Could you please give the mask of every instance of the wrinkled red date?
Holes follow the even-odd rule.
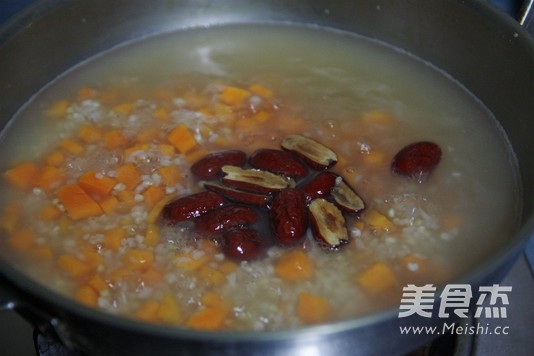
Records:
[[[251,165],[259,169],[266,170],[275,173],[291,177],[304,177],[308,172],[307,167],[298,159],[289,152],[275,149],[260,149],[251,154],[248,161]]]
[[[294,188],[288,188],[279,193],[273,200],[271,210],[271,215],[274,233],[278,241],[281,245],[293,245],[299,242],[306,232],[307,226],[307,207],[304,194],[301,191]]]
[[[238,261],[247,261],[255,259],[261,256],[264,252],[267,245],[257,230],[246,228],[241,229],[231,230],[224,234],[223,241],[223,253],[229,258]]]
[[[391,164],[391,169],[394,173],[414,179],[420,183],[427,179],[428,175],[432,172],[441,160],[441,150],[439,146],[432,142],[423,141],[411,144],[400,150],[395,156]]]
[[[230,205],[204,213],[195,220],[195,224],[197,231],[204,233],[212,233],[223,232],[233,228],[241,227],[253,224],[259,218],[255,210],[251,208],[243,206],[238,206]]]
[[[225,151],[214,152],[207,155],[191,166],[191,172],[198,178],[204,180],[209,180],[218,177],[221,173],[221,168],[225,165],[243,166],[246,162],[247,158],[244,152],[237,150],[227,150]]]
[[[310,177],[309,170],[325,170],[337,162],[337,154],[318,142],[301,135],[288,135],[281,143],[281,149],[258,149],[248,159],[244,152],[237,150],[229,150],[210,153],[193,165],[190,170],[197,179],[202,180],[205,191],[180,198],[163,207],[162,216],[171,224],[190,219],[194,224],[196,233],[195,238],[207,238],[216,241],[227,258],[237,261],[247,261],[259,258],[274,241],[267,240],[255,228],[258,221],[268,218],[276,243],[282,246],[296,246],[303,240],[309,225],[318,244],[329,250],[337,250],[349,240],[344,218],[345,213],[359,213],[366,205],[356,192],[339,175],[329,171],[316,172]],[[424,154],[434,149],[433,144],[423,142],[406,148],[397,155],[391,169],[398,174],[411,175],[404,166],[412,167],[417,162],[423,161],[421,171],[430,172],[439,160],[441,152],[437,146],[438,154],[437,162],[424,158]],[[303,179],[295,189],[297,178]]]
[[[171,202],[164,207],[162,213],[163,217],[170,223],[175,223],[189,219],[196,218],[209,211],[222,207],[225,203],[223,198],[214,192],[206,191],[201,192],[183,197]]]

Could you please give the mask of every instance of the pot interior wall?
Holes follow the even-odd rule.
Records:
[[[371,1],[309,1],[289,2],[280,0],[270,1],[208,1],[164,0],[152,2],[149,10],[142,0],[127,1],[78,0],[69,2],[51,1],[37,4],[23,16],[15,19],[0,35],[1,47],[0,65],[1,91],[10,94],[0,97],[0,115],[4,123],[38,90],[66,70],[82,61],[123,42],[160,32],[197,26],[215,25],[231,22],[275,21],[311,23],[351,31],[387,42],[411,52],[443,69],[462,83],[485,103],[501,122],[513,144],[522,168],[521,172],[526,196],[524,217],[530,216],[533,209],[533,196],[534,168],[531,161],[532,149],[526,134],[531,129],[534,104],[532,100],[534,67],[532,41],[527,34],[503,14],[491,11],[481,3],[446,0],[430,2],[422,1],[384,1],[379,4]]]

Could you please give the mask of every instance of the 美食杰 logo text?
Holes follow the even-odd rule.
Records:
[[[436,326],[400,326],[400,334],[416,334],[441,335],[445,334],[466,335],[508,335],[510,331],[509,326],[495,325],[486,322],[480,323],[479,318],[483,317],[487,321],[507,318],[508,295],[512,290],[512,286],[501,286],[497,284],[490,286],[479,286],[473,317],[476,321],[472,323],[469,315],[469,307],[474,296],[471,284],[447,284],[440,295],[436,295],[436,287],[432,284],[417,286],[409,283],[403,290],[398,317],[403,318],[415,315],[425,318],[431,318],[437,316],[444,319],[453,316],[458,317],[460,321],[445,323],[440,327]],[[439,307],[435,309],[437,296],[439,299]],[[463,323],[462,319],[468,322]]]

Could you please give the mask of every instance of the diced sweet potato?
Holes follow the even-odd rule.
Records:
[[[243,103],[243,101],[249,97],[251,93],[247,90],[231,86],[225,86],[220,95],[220,99],[223,103],[234,106],[237,106]]]
[[[86,283],[95,290],[100,292],[105,290],[109,288],[108,284],[106,282],[103,277],[98,274],[96,274]]]
[[[116,211],[119,206],[119,200],[114,196],[111,195],[107,197],[102,199],[98,202],[103,211],[107,214],[110,214]]]
[[[126,117],[130,115],[135,107],[133,103],[124,103],[114,106],[112,110],[119,115],[122,116]]]
[[[46,112],[47,116],[54,119],[60,119],[64,118],[67,113],[67,110],[71,103],[67,100],[59,100],[55,102],[46,110]]]
[[[312,294],[310,293],[304,292],[299,295],[297,308],[297,312],[300,319],[304,322],[310,324],[320,323],[325,321],[328,319],[331,307],[329,302],[323,297]]]
[[[78,185],[67,185],[58,189],[57,194],[59,200],[64,207],[69,217],[75,220],[78,220],[101,215],[103,211],[99,204],[92,198]]]
[[[85,151],[85,149],[82,145],[75,141],[71,139],[64,139],[59,143],[59,147],[63,148],[66,151],[72,154],[72,155],[79,156],[83,155]]]
[[[104,144],[106,148],[111,149],[120,148],[124,147],[128,144],[128,140],[126,136],[119,130],[110,130],[112,131],[105,132],[104,135]]]
[[[368,210],[362,215],[362,219],[369,225],[378,230],[386,232],[392,231],[395,227],[395,224],[384,215],[379,212],[375,210]]]
[[[101,199],[108,196],[111,192],[117,183],[117,181],[110,177],[99,175],[93,171],[88,171],[81,176],[78,181],[79,186],[87,193],[92,197],[97,199]]]
[[[220,285],[224,283],[226,279],[224,274],[219,271],[218,270],[207,265],[204,265],[199,268],[198,273],[199,278],[204,281],[207,285],[216,286]]]
[[[165,166],[158,169],[158,172],[161,177],[161,179],[162,183],[166,186],[174,186],[182,180],[181,173],[180,175],[180,170],[175,166]]]
[[[192,132],[184,124],[180,124],[171,131],[167,137],[168,141],[181,153],[186,153],[190,151],[198,145],[194,137]]]
[[[99,296],[98,292],[91,287],[89,286],[83,286],[79,288],[78,289],[75,294],[75,300],[84,305],[92,307],[96,307],[98,302],[98,298]]]
[[[152,300],[148,300],[143,303],[135,313],[135,317],[141,320],[154,323],[159,321],[158,314],[160,307],[160,303],[156,301]]]
[[[275,267],[276,274],[283,279],[290,282],[296,282],[308,280],[313,276],[314,269],[313,264],[306,252],[302,250],[293,250],[288,252],[279,259]]]
[[[225,302],[223,298],[218,294],[212,291],[208,291],[203,295],[202,300],[202,304],[207,307],[219,307],[225,305]]]
[[[36,164],[32,162],[28,162],[17,166],[10,169],[4,173],[4,176],[9,183],[16,187],[25,189],[33,187],[34,183],[34,179],[37,175],[41,168]]]
[[[158,319],[165,323],[171,324],[175,324],[179,323],[182,319],[182,313],[179,306],[173,297],[169,294],[165,294],[163,298],[160,303],[160,307],[157,313]]]
[[[144,201],[146,205],[149,210],[155,207],[159,201],[160,201],[166,196],[165,191],[162,187],[158,186],[152,186],[143,192]]]
[[[45,166],[38,172],[35,178],[34,186],[41,189],[46,192],[50,192],[58,187],[64,182],[65,178],[61,170],[56,167],[52,166]]]
[[[151,266],[151,267],[144,271],[139,278],[140,283],[141,283],[147,286],[156,285],[156,284],[161,282],[164,276],[162,272],[154,267],[155,266]]]
[[[12,202],[5,207],[3,212],[0,218],[0,227],[7,232],[10,233],[14,232],[17,227],[20,220],[20,216],[22,208],[21,204],[17,202]]]
[[[169,156],[174,156],[175,152],[174,146],[173,146],[170,144],[162,144],[158,145],[158,150],[163,154]]]
[[[136,135],[137,142],[142,143],[146,143],[157,142],[161,131],[160,130],[159,128],[152,128],[141,132]]]
[[[93,271],[93,266],[89,264],[77,257],[72,255],[60,255],[57,261],[58,266],[68,274],[72,277],[77,278],[82,277],[87,275]]]
[[[383,262],[377,262],[369,267],[358,275],[356,279],[359,284],[369,293],[374,295],[385,291],[397,285],[397,280],[395,275],[391,269]]]
[[[61,150],[56,150],[52,152],[45,158],[47,164],[51,166],[55,166],[56,167],[62,164],[65,160],[65,156]]]
[[[108,249],[112,250],[116,250],[120,248],[122,244],[122,240],[126,237],[126,232],[122,227],[118,227],[116,228],[110,229],[104,232],[103,246]]]
[[[89,87],[83,87],[79,89],[77,95],[77,99],[78,101],[82,101],[86,100],[93,99],[97,96],[98,92],[94,89]]]
[[[168,111],[164,108],[159,108],[154,111],[153,116],[158,120],[163,122],[167,122],[170,121],[171,117]]]
[[[88,124],[81,127],[78,133],[78,137],[83,141],[86,143],[93,143],[98,141],[102,139],[103,135],[103,133],[101,129],[93,125]]]
[[[135,165],[131,163],[128,163],[116,169],[116,177],[117,181],[124,184],[127,189],[133,190],[141,181],[141,177]]]
[[[146,230],[144,242],[147,246],[155,246],[159,241],[159,226],[153,223],[149,223]]]
[[[62,213],[55,205],[51,204],[50,204],[41,209],[38,215],[38,218],[44,221],[52,221],[60,217]]]
[[[223,328],[225,319],[229,313],[229,309],[220,306],[214,307],[210,307],[202,308],[194,314],[187,320],[186,325],[191,328],[195,329],[208,330],[218,330]]]
[[[29,249],[32,244],[34,244],[38,236],[36,232],[32,230],[27,228],[22,229],[17,231],[9,237],[8,241],[8,245],[14,249],[18,251],[24,251]]]

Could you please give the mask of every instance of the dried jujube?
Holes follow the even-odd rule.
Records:
[[[248,228],[238,229],[231,230],[224,234],[223,239],[223,252],[225,256],[233,260],[240,261],[247,261],[256,259],[264,253],[266,246],[265,240],[258,231]]]
[[[258,216],[255,210],[249,207],[229,205],[213,210],[209,211],[199,216],[195,221],[197,231],[208,234],[227,231],[228,230],[234,228],[242,227],[250,225],[256,222],[258,218]]]
[[[279,193],[273,200],[271,210],[271,218],[273,226],[274,234],[279,244],[284,245],[294,245],[301,241],[307,229],[307,208],[304,194],[301,191],[294,188],[288,188]]]
[[[331,194],[338,207],[342,210],[347,213],[357,213],[365,208],[365,204],[363,200],[356,192],[353,188],[349,186],[346,181],[341,178],[332,190]]]
[[[282,148],[297,155],[308,163],[313,168],[319,170],[330,168],[332,166],[336,163],[338,159],[336,153],[322,144],[310,138],[300,135],[288,135],[283,140],[281,144]]]
[[[440,162],[442,153],[440,148],[436,143],[425,141],[413,143],[402,149],[395,155],[391,164],[391,169],[394,173],[411,178],[420,183],[426,180],[430,174]]]
[[[313,233],[315,238],[321,246],[331,250],[339,249],[343,245],[349,242],[348,232],[345,226],[345,219],[343,216],[341,211],[332,203],[324,199],[320,198],[312,201],[309,206],[310,214],[310,219]]]
[[[339,174],[328,171],[310,173],[309,167],[316,170],[325,170],[337,162],[337,154],[317,141],[298,135],[289,135],[280,143],[283,150],[259,149],[247,158],[243,152],[238,150],[219,151],[207,155],[192,166],[191,170],[195,177],[202,180],[206,191],[179,198],[165,206],[162,213],[164,219],[173,224],[185,220],[191,220],[195,223],[196,238],[212,238],[220,242],[222,251],[228,258],[238,261],[246,261],[259,258],[273,242],[281,246],[294,246],[302,242],[310,223],[315,240],[322,246],[335,251],[350,241],[343,213],[357,213],[365,207],[364,202]],[[271,229],[274,241],[269,240],[257,230]]]
[[[198,193],[182,197],[166,205],[163,209],[162,214],[165,220],[171,223],[175,223],[186,220],[195,218],[209,211],[222,207],[225,203],[224,199],[219,195],[213,192],[207,191],[203,191]]]
[[[241,203],[254,206],[263,207],[267,205],[271,201],[272,197],[267,194],[262,194],[254,193],[237,189],[227,186],[223,184],[207,182],[204,184],[204,188],[217,193],[221,195],[227,199],[233,202]]]
[[[305,184],[300,188],[304,194],[308,203],[315,199],[325,197],[330,194],[336,185],[338,181],[341,177],[336,174],[329,171],[325,171],[327,172],[322,172],[311,180]]]
[[[272,149],[259,149],[251,154],[248,161],[253,167],[289,177],[303,177],[307,175],[308,171],[307,167],[298,159],[290,153],[285,151]]]
[[[211,180],[221,175],[221,168],[226,165],[243,166],[246,162],[247,158],[245,153],[239,150],[227,150],[223,151],[219,151],[208,154],[191,166],[190,170],[198,179],[205,180]]]
[[[293,182],[291,179],[266,171],[255,169],[243,169],[239,167],[227,165],[222,167],[222,171],[224,174],[222,181],[226,184],[242,190],[258,193],[272,193],[280,191],[290,186]]]

